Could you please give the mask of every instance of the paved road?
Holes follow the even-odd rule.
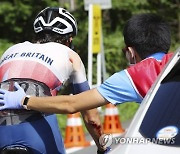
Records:
[[[67,154],[96,154],[97,150],[97,149],[91,137],[89,136],[91,135],[87,135],[86,138],[86,140],[91,141],[91,146],[90,146],[83,148],[71,148],[66,150]],[[130,119],[129,121],[127,121],[123,123],[122,122],[122,126],[126,131],[131,121]],[[113,145],[115,144],[111,145],[111,147],[112,149],[116,147],[117,146],[119,145]]]

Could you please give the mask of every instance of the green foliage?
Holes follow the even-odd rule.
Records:
[[[0,38],[0,56],[3,54],[6,49],[13,45],[13,43],[12,43],[7,40],[1,40]]]
[[[107,34],[105,38],[104,36],[105,55],[106,64],[106,68],[108,75],[109,76],[116,72],[121,70],[121,69],[125,68],[126,64],[126,60],[122,52],[121,53],[123,46],[124,48],[123,37],[121,31],[117,30],[116,32],[108,35]]]
[[[58,6],[58,2],[54,0],[42,0],[38,1],[34,0],[28,1],[30,0],[1,0],[0,3],[0,16],[1,20],[0,24],[1,34],[0,38],[3,39],[7,39],[15,43],[27,40],[31,40],[33,36],[34,32],[33,31],[33,23],[34,19],[38,12],[48,6]]]
[[[57,114],[57,118],[59,126],[60,129],[63,137],[65,136],[65,131],[67,123],[67,115]]]
[[[121,122],[124,122],[128,120],[132,119],[132,118],[135,114],[138,108],[139,108],[139,104],[132,102],[128,102],[130,103],[125,103],[117,106],[119,111],[119,114]]]

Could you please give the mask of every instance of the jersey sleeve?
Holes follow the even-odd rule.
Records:
[[[73,59],[76,66],[78,63],[79,68],[78,66],[78,70],[76,67],[76,70],[72,71],[72,73],[70,77],[71,86],[71,90],[73,94],[77,94],[90,89],[89,85],[86,78],[86,74],[85,70],[84,65],[81,60],[80,58],[75,58],[77,59]]]
[[[97,89],[102,96],[108,101],[115,105],[120,104],[126,102],[136,102],[140,103],[142,100],[142,98],[136,91],[133,87],[125,71],[124,70],[117,73],[116,73],[109,78],[102,84],[97,88]]]

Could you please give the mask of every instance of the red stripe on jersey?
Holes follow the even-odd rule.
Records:
[[[62,84],[51,70],[50,70],[45,66],[42,64],[32,61],[16,60],[18,61],[13,61],[6,63],[0,67],[0,81],[1,81],[13,78],[27,78],[36,80],[44,83],[52,90],[57,87],[61,85]]]

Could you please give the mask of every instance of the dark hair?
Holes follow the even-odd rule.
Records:
[[[49,42],[53,42],[60,43],[65,45],[69,40],[70,37],[72,37],[72,34],[60,35],[54,32],[50,31],[43,31],[41,32],[40,32],[35,35],[35,38],[33,42],[45,43]]]
[[[171,41],[170,27],[169,26],[163,19],[155,14],[152,14],[148,13],[146,14],[142,14],[136,15],[129,19],[126,24],[123,31],[124,39],[125,43],[127,47],[134,47],[137,52],[142,59],[143,59],[152,54],[158,52],[162,52],[167,53],[170,47]]]

